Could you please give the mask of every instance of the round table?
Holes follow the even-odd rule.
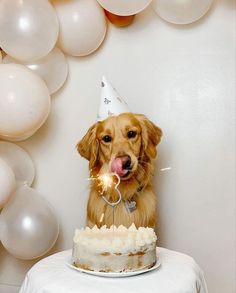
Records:
[[[134,276],[119,278],[110,278],[95,276],[77,271],[69,267],[66,263],[70,260],[71,250],[62,251],[43,259],[34,265],[28,272],[22,285],[19,293],[101,293],[107,292],[118,293],[137,293],[142,292],[149,293],[153,292],[164,293],[207,293],[207,288],[202,270],[191,257],[181,253],[158,247],[157,250],[161,266],[155,270],[142,274]]]

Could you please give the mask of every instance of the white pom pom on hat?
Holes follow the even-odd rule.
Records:
[[[108,80],[103,75],[101,85],[101,98],[100,105],[98,113],[97,118],[98,121],[102,121],[106,119],[110,116],[118,115],[122,113],[129,112],[131,112],[127,104]]]

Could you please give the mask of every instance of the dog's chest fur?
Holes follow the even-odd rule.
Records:
[[[122,225],[129,227],[133,223],[138,227],[142,226],[145,227],[155,227],[156,209],[156,198],[154,194],[150,185],[148,185],[140,191],[136,190],[131,196],[127,197],[127,191],[123,192],[124,196],[120,204],[113,208],[110,206],[103,200],[101,195],[98,190],[94,189],[91,190],[87,209],[87,224],[91,227],[96,224],[99,228],[103,225],[111,226],[113,224],[117,226]],[[136,203],[136,208],[132,211],[127,211],[127,201]],[[108,199],[114,202],[117,198],[117,195],[114,191],[109,194]],[[114,210],[114,216],[112,215]]]

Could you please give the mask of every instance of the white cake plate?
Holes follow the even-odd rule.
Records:
[[[114,278],[127,277],[141,274],[149,272],[154,270],[158,268],[161,264],[160,260],[158,258],[156,262],[156,263],[153,267],[146,269],[136,270],[138,271],[122,272],[119,273],[115,272],[107,272],[109,273],[104,272],[92,271],[80,268],[77,267],[72,264],[70,259],[67,263],[68,267],[69,267],[79,272],[80,272],[84,273],[101,277],[107,277]]]

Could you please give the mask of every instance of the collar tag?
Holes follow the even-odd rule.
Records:
[[[136,211],[136,201],[125,201],[125,207],[128,213],[132,213],[135,209]]]

